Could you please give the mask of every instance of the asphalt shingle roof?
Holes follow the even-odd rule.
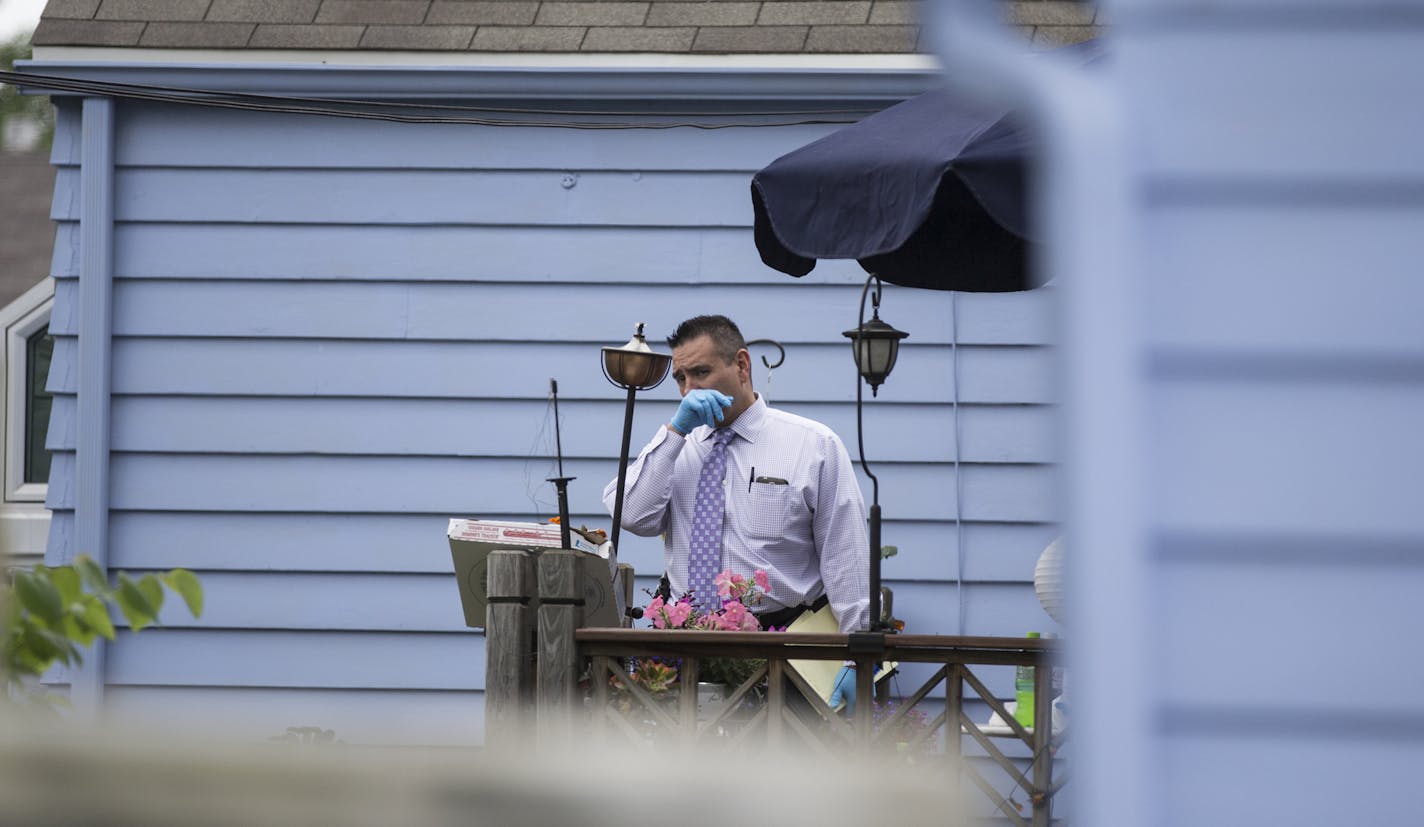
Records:
[[[49,0],[32,40],[35,46],[84,46],[231,49],[405,50],[456,52],[640,52],[692,54],[913,53],[920,50],[918,13],[926,0]],[[1094,36],[1095,6],[1069,0],[1018,0],[1004,3],[1007,17],[1038,45],[1072,44]]]

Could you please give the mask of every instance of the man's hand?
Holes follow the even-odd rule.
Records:
[[[682,399],[680,405],[670,423],[671,427],[679,433],[685,435],[699,425],[714,427],[723,419],[723,410],[732,404],[733,398],[715,390],[703,388],[689,391]]]
[[[845,713],[849,715],[853,714],[856,705],[857,683],[857,674],[854,666],[843,665],[836,676],[833,691],[830,697],[829,704],[833,710],[843,701],[845,702]]]

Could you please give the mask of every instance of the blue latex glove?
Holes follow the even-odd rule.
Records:
[[[684,435],[689,433],[700,424],[715,427],[723,418],[723,410],[732,404],[732,398],[716,390],[703,388],[691,390],[682,399],[680,405],[670,423],[673,428]]]
[[[850,715],[854,713],[857,691],[857,674],[854,666],[843,665],[836,676],[829,702],[832,709],[835,709],[842,699],[845,703],[845,714]]]

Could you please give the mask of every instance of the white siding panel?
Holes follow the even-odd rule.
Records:
[[[421,574],[294,572],[230,572],[198,571],[204,590],[204,613],[195,620],[177,597],[169,593],[159,619],[165,629],[245,629],[325,631],[462,632],[466,630],[458,597],[459,587],[453,574]],[[431,544],[440,545],[441,536],[430,537]],[[115,616],[116,624],[126,625],[121,616]],[[129,568],[135,576],[143,572]]]
[[[1052,283],[1036,289],[1018,293],[958,293],[953,297],[957,304],[958,341],[962,344],[1053,345],[1057,340],[1058,287]],[[928,302],[934,294],[923,290],[912,290],[912,303]],[[890,297],[896,295],[887,292],[884,306],[888,313]],[[896,301],[896,319],[904,302]]]
[[[122,396],[113,401],[113,445],[117,451],[173,453],[308,453],[342,455],[391,455],[555,457],[553,406],[544,400],[377,399],[252,397]],[[960,412],[965,444],[962,461],[975,463],[1044,463],[1056,459],[1052,408],[1040,406],[964,406]],[[878,404],[865,415],[870,462],[954,462],[954,428],[931,429],[916,443],[886,439],[884,435],[922,428],[926,418],[952,424],[953,406]],[[560,443],[565,457],[611,457],[618,447],[613,437],[621,427],[624,404],[619,400],[560,400]],[[777,407],[821,421],[842,436],[853,459],[857,459],[855,411],[844,405],[776,401]],[[51,449],[73,449],[73,397],[56,397],[50,440]],[[636,417],[641,436],[673,413],[670,401],[646,404]],[[369,421],[400,423],[396,428],[371,428]],[[360,404],[363,416],[351,416],[351,407]],[[954,471],[945,467],[946,481]]]
[[[220,224],[119,224],[116,228],[116,273],[119,277],[272,279],[481,280],[618,283],[630,282],[727,283],[787,283],[789,278],[766,267],[757,255],[748,218],[747,227],[727,228],[475,227],[447,226],[362,226],[358,232],[343,226],[283,226]],[[866,273],[852,261],[819,263],[807,280],[860,286]]]
[[[1412,138],[1424,133],[1424,108],[1412,104],[1424,98],[1424,74],[1401,68],[1413,66],[1424,47],[1424,30],[1416,15],[1391,25],[1342,30],[1346,16],[1329,19],[1327,25],[1288,27],[1286,15],[1270,21],[1277,25],[1208,30],[1183,26],[1164,26],[1141,32],[1117,45],[1133,69],[1122,78],[1134,106],[1145,168],[1154,176],[1193,177],[1238,185],[1280,185],[1286,193],[1319,192],[1345,203],[1344,193],[1361,186],[1418,188],[1418,179],[1398,178],[1402,170],[1424,171],[1424,144]]]
[[[985,348],[968,346],[959,348],[958,366],[961,372],[957,397],[964,402],[1013,404],[1029,403],[1052,404],[1058,401],[1059,368],[1055,349],[1039,347],[1013,347]],[[899,362],[893,379],[898,380]]]
[[[963,528],[963,572],[965,581],[1027,582],[1032,580],[1034,568],[1046,546],[1062,533],[1061,527],[1054,523],[1025,524],[1021,523],[984,523],[966,522]],[[941,528],[942,537],[955,533],[953,526]],[[886,563],[887,570],[894,565],[893,560]],[[956,579],[952,574],[948,579]]]
[[[116,339],[113,349],[115,394],[231,394],[234,376],[243,376],[242,392],[258,395],[367,396],[442,398],[546,398],[550,376],[559,380],[561,394],[573,398],[617,398],[622,394],[603,377],[597,366],[601,347],[625,343],[632,329],[615,333],[610,327],[607,338],[578,345],[547,342],[508,343],[330,340],[266,340]],[[966,348],[959,348],[961,401],[979,403],[1052,402],[1053,351],[1041,348]],[[856,394],[854,370],[842,344],[801,345],[773,381],[774,398],[853,402]],[[892,378],[880,389],[878,401],[946,403],[954,398],[952,353],[948,347],[904,345]],[[675,386],[669,382],[639,397],[639,402],[677,399]],[[51,379],[52,390],[73,391],[73,375]],[[876,399],[867,399],[873,418]]]
[[[123,452],[304,453],[343,455],[555,457],[553,410],[548,401],[509,400],[296,398],[251,397],[118,397],[113,414],[114,448]],[[561,446],[565,457],[613,457],[625,407],[623,400],[559,401]],[[930,434],[922,444],[911,446],[896,441],[883,445],[875,458],[882,461],[953,462],[953,431],[947,429]],[[1005,461],[1038,462],[1048,458],[1038,443],[1010,444],[1016,432],[1034,435],[1033,422],[1007,422],[991,442],[1000,454],[1018,451],[1019,457]],[[925,412],[920,406],[897,405],[877,407],[873,428],[886,431],[919,427]],[[814,414],[817,407],[828,407],[829,416],[816,417],[851,441],[849,449],[854,452],[855,412],[836,406],[782,405],[785,410]],[[648,404],[645,422],[648,432],[673,414],[672,404]],[[372,428],[370,422],[399,423],[399,427]],[[352,408],[360,405],[362,416],[351,416]]]
[[[170,733],[189,738],[203,734],[242,740],[264,741],[285,735],[287,727],[317,727],[332,731],[337,740],[346,744],[466,746],[483,741],[484,719],[484,693],[468,691],[409,691],[330,689],[323,690],[201,687],[109,686],[104,697],[107,709],[116,717],[143,723],[151,732]]]
[[[1392,689],[1424,682],[1424,660],[1370,644],[1379,640],[1396,640],[1424,624],[1424,547],[1392,564],[1378,559],[1356,560],[1348,541],[1342,538],[1336,562],[1293,558],[1288,538],[1281,539],[1278,560],[1233,563],[1181,561],[1164,566],[1161,575],[1173,585],[1156,601],[1162,610],[1160,639],[1154,653],[1163,701],[1172,707],[1325,715],[1347,722],[1353,714],[1397,715],[1402,722],[1424,720],[1424,696]],[[1219,664],[1221,669],[1205,668],[1203,664]]]
[[[164,510],[359,513],[365,511],[463,514],[475,508],[494,513],[518,513],[530,504],[523,490],[511,490],[510,481],[525,479],[525,465],[519,460],[490,459],[475,461],[445,457],[420,458],[223,455],[219,456],[116,454],[113,460],[113,507],[128,510]],[[970,520],[1045,521],[1055,518],[1054,474],[1050,466],[980,465],[964,467],[964,510]],[[881,508],[902,519],[953,520],[955,509],[952,484],[936,466],[884,463],[873,466],[880,481]],[[611,479],[616,472],[615,462],[566,460],[566,474],[591,481]],[[592,484],[570,491],[570,508],[581,513],[599,513],[602,485]],[[862,490],[870,490],[868,480],[862,480]]]
[[[530,478],[543,500],[541,514],[501,514],[474,507],[453,514],[321,514],[162,512],[117,511],[111,519],[111,563],[118,569],[161,569],[185,565],[206,572],[369,572],[451,574],[452,563],[445,533],[449,516],[494,519],[543,520],[553,511],[552,487],[542,481],[547,474],[540,472]],[[1059,532],[1052,524],[968,523],[963,530],[966,581],[1027,582],[1043,549]],[[898,555],[883,562],[884,577],[898,581],[944,582],[956,579],[960,534],[952,523],[898,519],[894,504],[888,502],[882,541],[899,548]],[[634,565],[640,576],[661,573],[661,540],[624,534],[620,561]],[[573,523],[608,528],[608,513],[571,513]],[[606,480],[589,480],[587,484],[599,489]],[[570,489],[582,487],[585,481],[576,479]]]
[[[64,278],[77,278],[79,270],[80,245],[79,240],[79,226],[77,221],[56,222],[54,247],[51,258],[51,275],[57,279]]]
[[[326,572],[452,573],[453,568],[445,533],[449,517],[468,513],[399,515],[384,513],[337,515],[266,513],[190,513],[117,511],[111,518],[111,562],[115,568],[169,568],[182,565],[209,572],[220,570]]]
[[[482,690],[486,648],[482,637],[470,631],[448,634],[333,632],[176,630],[149,627],[137,635],[124,634],[107,649],[106,680],[109,684],[231,687]]]
[[[1208,824],[1232,827],[1267,824],[1378,825],[1409,823],[1408,796],[1393,795],[1390,791],[1408,791],[1417,783],[1418,737],[1402,737],[1381,727],[1359,728],[1354,734],[1332,726],[1324,733],[1304,722],[1295,732],[1279,737],[1223,729],[1162,739],[1159,772],[1173,782],[1164,786],[1158,824],[1183,827]]]
[[[1303,382],[1221,382],[1160,382],[1151,399],[1154,431],[1172,436],[1155,444],[1155,462],[1174,471],[1153,488],[1149,502],[1163,527],[1244,532],[1348,533],[1366,528],[1380,534],[1424,532],[1424,511],[1418,491],[1411,483],[1424,463],[1424,442],[1418,438],[1418,424],[1424,416],[1424,384],[1359,384],[1332,385]]]
[[[1216,352],[1235,348],[1330,354],[1375,350],[1424,356],[1424,334],[1413,303],[1399,300],[1419,281],[1417,262],[1424,258],[1424,233],[1417,232],[1424,201],[1424,179],[1413,204],[1323,203],[1311,200],[1289,205],[1199,203],[1164,206],[1150,213],[1145,230],[1155,245],[1155,274],[1146,284],[1150,302],[1144,333],[1158,347],[1207,349]]]
[[[429,224],[748,227],[752,220],[749,173],[611,172],[572,173],[550,170],[512,172],[385,170],[168,170],[143,168],[119,170],[115,177],[115,216],[117,221],[420,225]],[[61,168],[56,179],[56,208],[71,202],[65,193],[79,186],[79,171]],[[76,219],[78,214],[56,213],[55,220]],[[698,198],[685,197],[694,188]]]
[[[126,105],[124,118],[119,121],[116,160],[120,166],[226,167],[231,166],[265,168],[317,167],[390,168],[393,162],[392,146],[419,146],[421,151],[400,154],[399,165],[420,169],[537,169],[560,170],[611,169],[629,170],[702,169],[753,172],[780,156],[837,128],[835,124],[811,124],[774,127],[735,127],[713,130],[687,128],[655,131],[621,130],[582,131],[528,127],[496,127],[444,124],[404,124],[263,112],[240,112],[136,103]],[[78,162],[76,148],[54,152],[60,161]],[[340,153],[332,153],[333,142],[340,143]]]
[[[663,340],[680,320],[705,311],[710,303],[725,303],[748,339],[774,338],[787,346],[836,340],[842,330],[856,327],[860,287],[801,281],[786,278],[757,286],[754,303],[736,296],[747,288],[725,285],[694,289],[671,279],[658,284],[626,285],[484,283],[291,281],[256,284],[249,281],[121,280],[115,285],[116,336],[284,337],[332,338],[529,341],[537,323],[539,339],[590,341],[589,308],[608,307],[637,308],[638,318],[648,320],[647,336],[664,353]],[[886,293],[885,308],[897,326],[910,332],[916,345],[954,342],[949,293],[927,292],[918,296],[904,290]],[[996,309],[1007,320],[1034,314],[1029,300],[1020,303],[1002,302]],[[980,338],[960,338],[964,344],[996,344],[1004,338],[987,329]],[[77,332],[77,317],[55,326],[59,332]],[[529,313],[490,312],[495,308],[532,307]],[[63,293],[77,289],[75,282],[65,280],[56,287]],[[774,349],[756,351],[758,365],[761,356],[776,357]],[[846,342],[846,366],[852,364]]]

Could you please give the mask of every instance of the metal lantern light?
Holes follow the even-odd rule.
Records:
[[[873,397],[879,387],[888,377],[896,362],[900,340],[909,335],[880,320],[878,313],[881,286],[879,277],[872,274],[867,279],[860,302],[857,328],[842,333],[851,340],[858,373],[856,400],[858,446],[862,469],[872,482],[872,502],[869,512],[869,596],[870,632],[883,632],[887,627],[881,609],[881,510],[878,501],[878,479],[870,469],[865,457],[862,418],[863,400],[861,379],[871,385]],[[867,322],[864,318],[865,299],[874,285],[872,319]]]
[[[672,359],[669,355],[656,353],[648,345],[643,334],[644,323],[636,324],[634,336],[623,347],[603,347],[601,365],[605,376],[612,384],[626,389],[627,393],[611,535],[613,550],[617,554],[629,454],[635,395],[636,391],[653,389],[665,379]]]
[[[872,388],[872,397],[877,395],[878,388],[892,371],[898,356],[899,341],[909,335],[881,320],[878,315],[880,293],[878,284],[874,296],[873,318],[856,328],[845,331],[841,334],[852,340],[852,349],[858,372]]]

